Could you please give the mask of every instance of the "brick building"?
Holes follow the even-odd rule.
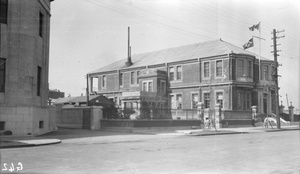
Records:
[[[237,111],[250,111],[252,105],[257,105],[259,113],[270,113],[274,107],[273,98],[275,94],[274,87],[274,83],[272,79],[272,67],[273,61],[263,58],[258,59],[257,55],[227,42],[220,40],[206,42],[140,54],[116,62],[89,73],[88,75],[89,91],[104,95],[113,99],[121,108],[138,108],[138,113],[142,116],[148,114],[142,110],[150,105],[163,110],[160,114],[165,115],[163,109],[190,110],[195,111],[198,102],[203,102],[206,109],[213,109],[216,103],[220,103],[224,110]],[[94,91],[96,85],[98,90]]]
[[[1,129],[10,130],[14,135],[41,134],[53,130],[54,126],[54,117],[55,111],[47,106],[48,94],[48,79],[49,57],[49,40],[50,18],[50,4],[52,0],[0,0],[1,9],[0,14],[0,90],[0,115]]]

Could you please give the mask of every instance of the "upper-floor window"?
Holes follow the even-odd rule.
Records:
[[[105,88],[106,88],[106,80],[107,82],[106,77],[104,74],[102,77],[102,87]]]
[[[174,67],[169,67],[169,80],[172,81],[174,80],[174,73],[175,75]]]
[[[198,99],[198,93],[192,93],[192,99],[191,97],[192,101],[191,100],[192,103],[192,109],[197,109]]]
[[[204,78],[206,78],[210,77],[210,70],[209,66],[210,66],[209,62],[204,62],[203,67],[203,69],[204,73],[203,71]]]
[[[40,96],[41,94],[41,88],[42,74],[42,69],[39,65],[37,68],[37,96]]]
[[[135,72],[131,72],[130,75],[131,76],[130,81],[131,85],[132,85],[136,84],[135,80],[136,82],[136,73]]]
[[[248,59],[246,67],[247,71],[247,75],[248,77],[252,77],[252,61],[249,61]]]
[[[267,65],[263,65],[262,69],[263,73],[262,71],[263,79],[263,80],[267,80],[268,82],[269,78],[269,66]]]
[[[140,75],[140,71],[137,71],[136,82],[136,84],[139,84],[138,78]]]
[[[7,24],[7,20],[8,8],[8,0],[0,0],[0,23]]]
[[[161,80],[160,83],[160,90],[162,94],[163,92],[163,95],[166,91],[166,81],[165,80]]]
[[[153,92],[153,81],[152,80],[150,81],[143,81],[142,84],[142,91],[149,92]]]
[[[178,80],[182,80],[182,66],[178,66],[172,67],[174,66],[170,67],[169,68],[169,77],[170,81]]]
[[[181,80],[182,78],[182,67],[180,66],[176,66],[176,75],[177,73],[176,78],[177,76],[176,80]]]
[[[42,37],[43,37],[43,31],[44,19],[44,15],[41,11],[39,14],[39,36]]]
[[[119,78],[119,82],[120,86],[123,86],[123,73],[120,73]]]
[[[5,92],[5,79],[6,63],[6,59],[0,58],[0,92]]]
[[[216,63],[216,76],[218,77],[223,76],[223,64],[222,60],[217,60]]]
[[[244,60],[240,59],[238,59],[237,62],[237,76],[240,77],[244,76]]]
[[[252,65],[252,61],[248,60],[238,59],[237,62],[237,76],[240,77],[252,77],[252,71],[253,67]]]

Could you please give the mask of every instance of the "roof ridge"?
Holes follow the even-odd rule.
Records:
[[[232,53],[233,53],[233,50],[230,49],[229,47],[224,44],[225,41],[222,40],[221,38],[219,40],[222,44],[226,48]],[[226,43],[227,43],[227,42]]]

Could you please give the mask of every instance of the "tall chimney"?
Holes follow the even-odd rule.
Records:
[[[131,53],[130,38],[130,27],[128,27],[128,55],[127,62],[124,64],[128,67],[131,66],[133,64],[131,60]]]

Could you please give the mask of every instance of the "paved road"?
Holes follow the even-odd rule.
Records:
[[[11,164],[12,163],[17,166],[18,162],[22,162],[23,170],[15,173],[30,173],[77,174],[88,173],[86,174],[101,173],[185,173],[260,173],[280,174],[283,173],[296,174],[300,173],[300,131],[284,131],[282,132],[271,132],[244,134],[205,136],[171,135],[153,135],[127,134],[119,135],[114,133],[104,136],[104,133],[99,136],[94,135],[84,138],[78,138],[70,137],[64,138],[61,144],[25,148],[5,149],[1,150],[2,159],[0,164],[3,170],[3,163]]]

